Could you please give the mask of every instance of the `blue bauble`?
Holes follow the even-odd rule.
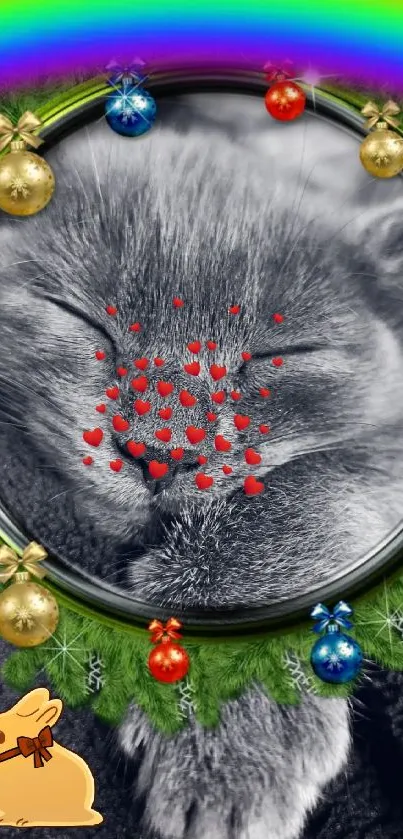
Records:
[[[349,682],[357,676],[362,663],[363,655],[359,644],[352,638],[345,634],[340,632],[337,626],[329,625],[325,635],[316,642],[311,653],[311,665],[316,675],[324,682],[340,684]]]
[[[151,129],[155,121],[157,109],[155,100],[146,90],[131,82],[123,82],[121,88],[115,90],[107,96],[105,114],[108,123],[113,130],[121,135],[132,137],[139,136]]]

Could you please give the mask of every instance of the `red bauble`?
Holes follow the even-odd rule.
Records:
[[[265,96],[265,102],[266,108],[272,117],[280,121],[290,121],[300,116],[304,112],[306,101],[306,97],[303,88],[291,81],[286,80],[277,82],[270,87]]]
[[[174,683],[184,678],[188,673],[190,662],[188,654],[184,648],[178,644],[172,642],[170,638],[165,636],[162,640],[151,652],[149,656],[148,663],[149,669],[153,677],[160,682],[169,683]]]

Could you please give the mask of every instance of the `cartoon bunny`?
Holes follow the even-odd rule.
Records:
[[[20,827],[43,826],[70,826],[96,825],[103,821],[103,816],[92,808],[94,797],[94,779],[87,765],[81,757],[54,742],[51,729],[60,717],[63,705],[61,699],[50,699],[48,689],[39,688],[30,692],[9,710],[0,715],[0,805],[0,826],[10,825]]]

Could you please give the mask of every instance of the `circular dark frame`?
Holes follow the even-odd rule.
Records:
[[[306,620],[311,608],[320,601],[330,604],[340,599],[348,599],[368,591],[397,569],[403,561],[403,522],[374,549],[358,560],[348,570],[342,569],[332,575],[327,583],[312,589],[306,593],[259,608],[234,608],[211,610],[187,609],[183,612],[175,609],[175,616],[184,622],[188,631],[197,634],[217,636],[243,634],[261,629],[274,630]],[[63,559],[51,554],[49,559],[43,563],[50,581],[74,598],[107,614],[122,618],[132,624],[144,626],[155,617],[166,621],[173,611],[135,600]],[[150,78],[146,86],[158,98],[174,95],[213,92],[247,94],[262,97],[267,89],[267,84],[259,74],[194,73],[191,71]],[[314,98],[308,87],[306,91],[307,102],[306,110],[337,125],[360,139],[367,134],[364,119],[341,101],[334,101],[315,88]],[[105,96],[79,105],[40,131],[48,149],[86,123],[92,121],[103,114]],[[28,542],[35,539],[35,533],[28,536],[22,532],[10,513],[0,503],[0,531],[7,540],[22,552]]]

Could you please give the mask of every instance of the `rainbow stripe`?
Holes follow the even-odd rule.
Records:
[[[403,0],[257,0],[175,0],[148,0],[142,3],[126,0],[115,3],[102,0],[0,0],[0,86],[5,87],[81,71],[98,74],[113,58],[124,64],[138,54],[151,67],[162,70],[187,66],[194,67],[260,70],[266,61],[281,62],[290,57],[298,68],[313,68],[323,76],[338,76],[350,81],[381,86],[388,92],[403,90]]]

